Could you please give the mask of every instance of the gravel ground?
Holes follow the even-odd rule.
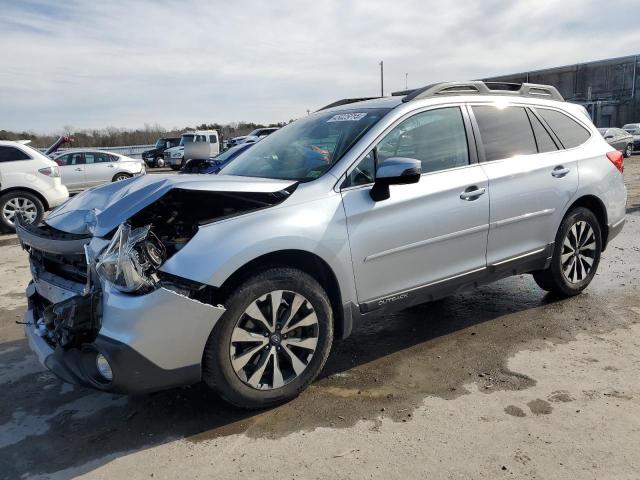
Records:
[[[377,319],[358,327],[351,338],[337,345],[321,378],[297,399],[284,406],[259,412],[246,412],[231,408],[200,386],[132,398],[98,393],[64,384],[42,369],[27,348],[21,328],[14,323],[24,312],[24,290],[29,274],[26,256],[10,235],[0,239],[0,373],[0,478],[197,478],[237,478],[244,474],[256,478],[491,478],[638,478],[640,474],[640,376],[640,288],[640,156],[628,160],[625,175],[629,190],[629,217],[624,230],[604,254],[598,274],[585,294],[563,301],[542,292],[526,274],[436,302]]]

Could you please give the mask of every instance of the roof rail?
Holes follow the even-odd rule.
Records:
[[[406,102],[419,99],[430,98],[438,96],[455,95],[517,95],[532,98],[540,98],[561,101],[565,100],[554,86],[526,83],[489,82],[477,81],[468,81],[466,82],[446,82],[429,85],[412,91],[405,96],[401,101]]]
[[[320,111],[339,106],[347,104],[359,102],[369,100],[376,99],[382,97],[364,97],[360,98],[350,98],[338,100],[319,109],[316,111]]]

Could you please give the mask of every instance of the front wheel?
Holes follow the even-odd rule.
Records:
[[[250,409],[262,408],[282,403],[296,397],[302,391],[317,377],[325,363],[331,348],[333,336],[333,321],[330,303],[325,292],[315,279],[300,270],[289,268],[272,268],[250,278],[232,293],[224,303],[227,309],[214,328],[206,345],[203,358],[203,381],[228,402],[240,407]]]
[[[115,182],[125,180],[132,177],[132,175],[125,173],[117,173],[113,178],[113,182]]]
[[[627,158],[631,157],[631,156],[633,152],[633,146],[634,145],[631,144],[627,145],[624,152],[624,156]]]
[[[165,162],[163,157],[162,156],[158,156],[155,161],[155,166],[159,168],[163,168],[165,166]]]
[[[561,224],[556,236],[554,252],[549,269],[532,274],[536,283],[544,290],[563,296],[572,296],[581,293],[589,284],[595,275],[600,259],[602,248],[601,228],[597,219],[591,211],[585,208],[580,207],[569,212]]]

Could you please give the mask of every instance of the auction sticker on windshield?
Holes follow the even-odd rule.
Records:
[[[367,115],[366,113],[345,113],[343,114],[337,114],[327,120],[327,123],[332,122],[355,121],[359,121]]]

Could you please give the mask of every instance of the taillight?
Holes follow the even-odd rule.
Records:
[[[56,165],[52,167],[47,167],[39,169],[38,172],[46,176],[53,177],[53,178],[58,177],[60,177],[59,169]]]
[[[624,156],[621,152],[617,151],[607,152],[607,157],[620,172],[623,173],[624,171]]]

